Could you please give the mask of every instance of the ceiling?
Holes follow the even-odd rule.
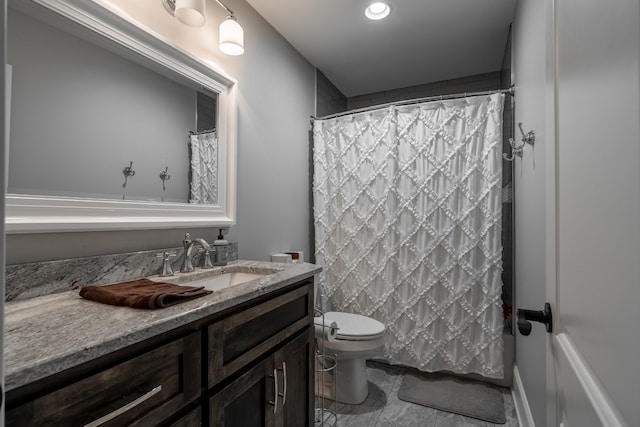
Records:
[[[411,86],[500,70],[506,44],[509,26],[513,18],[516,0],[389,0],[391,14],[382,21],[371,21],[364,17],[364,8],[374,0],[246,0],[262,16],[310,62],[327,76],[347,97]]]

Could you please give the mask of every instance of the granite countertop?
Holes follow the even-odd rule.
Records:
[[[206,270],[198,269],[192,273],[179,273],[172,277],[157,279],[178,284],[212,275],[238,271],[269,275],[217,291],[209,295],[162,309],[148,310],[106,305],[81,298],[77,290],[58,293],[26,300],[6,303],[4,315],[5,329],[4,341],[5,373],[5,390],[9,391],[54,374],[198,320],[254,298],[282,288],[320,272],[321,268],[309,263],[290,264],[250,261],[235,261],[226,266]]]

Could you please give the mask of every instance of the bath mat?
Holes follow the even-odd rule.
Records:
[[[407,373],[405,376],[398,392],[399,399],[440,410],[498,424],[504,424],[506,419],[503,396],[499,387],[477,381],[469,380],[446,374]]]

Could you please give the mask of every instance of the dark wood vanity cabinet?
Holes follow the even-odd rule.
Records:
[[[249,427],[253,426],[294,427],[312,426],[313,422],[313,387],[314,335],[312,326],[313,308],[313,280],[307,279],[271,295],[267,295],[182,328],[179,337],[158,345],[158,339],[152,340],[151,349],[144,346],[132,356],[116,364],[108,356],[105,366],[80,375],[76,372],[57,374],[53,386],[50,378],[40,390],[38,384],[29,386],[29,395],[22,392],[7,395],[6,426],[174,426]]]

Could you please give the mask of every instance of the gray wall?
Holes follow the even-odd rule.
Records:
[[[347,99],[345,96],[319,69],[316,69],[316,117],[321,117],[345,111],[347,110]]]
[[[9,193],[114,198],[119,199],[126,193],[126,199],[183,202],[188,202],[188,162],[187,131],[194,130],[196,114],[196,90],[181,85],[104,49],[77,38],[18,12],[10,10],[8,30],[8,62],[13,66]],[[128,179],[127,186],[123,189],[124,176],[122,170],[132,160],[136,176]],[[163,193],[159,174],[167,165],[171,176]]]
[[[215,44],[219,22],[224,18],[224,10],[208,2],[207,26],[195,29],[179,24],[164,11],[161,2],[134,2],[120,0],[114,2],[134,18],[207,61],[217,64],[238,81],[238,157],[237,224],[231,228],[228,238],[239,243],[239,259],[269,260],[269,254],[290,249],[310,252],[309,223],[310,207],[309,190],[309,117],[315,113],[315,69],[243,0],[227,0],[227,4],[235,13],[245,32],[245,55],[233,58],[219,53]],[[217,234],[217,228],[143,231],[18,235],[7,235],[7,262],[16,263],[179,246],[185,231],[212,241]],[[153,7],[153,13],[143,7]]]
[[[522,122],[525,132],[534,129],[536,133],[535,151],[531,146],[526,147],[522,159],[516,159],[514,176],[515,188],[515,228],[516,248],[515,269],[516,273],[515,288],[516,307],[539,310],[544,306],[546,293],[545,228],[546,209],[545,196],[545,183],[547,168],[545,161],[545,122],[546,48],[545,3],[538,0],[518,1],[513,27],[514,64],[513,69],[513,81],[516,86],[516,107],[515,122]],[[544,328],[534,326],[531,335],[525,337],[516,332],[516,363],[536,427],[546,425],[546,333]],[[516,137],[521,135],[518,129]]]
[[[356,96],[347,98],[347,105],[349,110],[367,107],[375,105],[404,100],[440,95],[478,91],[493,90],[501,88],[501,80],[500,71],[487,73],[429,83],[386,91]]]

